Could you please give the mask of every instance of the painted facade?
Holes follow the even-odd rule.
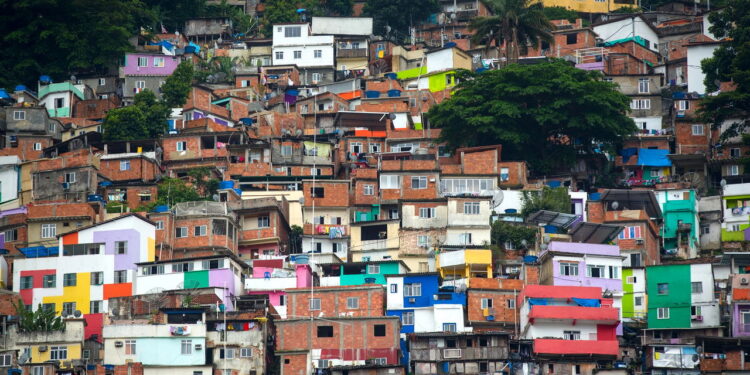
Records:
[[[273,306],[282,318],[286,318],[287,314],[287,295],[286,290],[290,288],[306,288],[312,286],[312,270],[308,264],[297,264],[293,267],[285,267],[282,259],[277,259],[273,260],[257,260],[253,262],[252,277],[245,279],[244,283],[245,291],[249,294],[263,294],[268,295],[270,304]]]
[[[685,258],[693,258],[697,256],[700,245],[699,232],[698,203],[695,190],[667,190],[663,191],[656,191],[656,197],[662,209],[664,222],[662,228],[663,246],[668,255],[675,255]]]
[[[711,263],[699,263],[697,264],[672,264],[646,267],[646,272],[648,303],[648,313],[647,320],[649,329],[710,328],[720,326],[719,306],[714,293],[714,281]]]
[[[50,117],[72,117],[72,109],[76,101],[85,99],[83,85],[75,85],[69,82],[62,82],[60,83],[50,83],[39,87],[39,105],[46,108]]]
[[[321,278],[321,286],[350,286],[368,284],[375,284],[386,285],[386,275],[402,274],[412,271],[404,262],[396,260],[383,260],[381,261],[352,262],[341,264],[320,264],[323,270]]]
[[[78,310],[87,323],[86,338],[93,334],[101,334],[103,313],[107,311],[108,306],[107,299],[133,295],[138,262],[154,261],[154,224],[136,215],[130,214],[86,228],[68,233],[59,238],[59,247],[63,250],[52,256],[34,258],[18,259],[14,262],[14,271],[13,280],[14,290],[21,296],[23,303],[35,309],[42,305],[50,307],[64,316],[73,316]]]
[[[622,288],[623,292],[622,303],[622,316],[625,321],[634,320],[645,320],[648,312],[648,297],[646,294],[646,289],[645,268],[623,268],[622,273]]]
[[[476,277],[492,278],[492,254],[490,249],[467,249],[465,250],[446,250],[440,251],[436,258],[436,267],[443,278],[449,280]]]
[[[721,242],[730,242],[750,240],[750,233],[746,233],[750,225],[750,194],[746,194],[750,191],[750,183],[742,184],[729,184],[724,187],[722,197],[722,207],[724,220],[721,224]]]

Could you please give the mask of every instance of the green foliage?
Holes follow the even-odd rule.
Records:
[[[64,322],[61,316],[57,315],[55,311],[50,309],[44,308],[41,304],[37,307],[36,311],[32,311],[25,306],[20,299],[15,306],[18,318],[18,328],[19,332],[43,332],[62,331],[66,328]]]
[[[123,213],[127,212],[127,204],[124,202],[113,201],[109,201],[106,205],[105,208],[107,213]]]
[[[56,81],[69,79],[71,72],[103,72],[109,66],[118,63],[124,54],[133,49],[127,39],[137,33],[139,25],[150,22],[151,14],[144,10],[144,4],[139,0],[1,0],[0,5],[0,44],[5,52],[0,62],[0,87],[12,87],[20,82],[35,88],[38,77],[43,74],[49,75]]]
[[[264,2],[265,8],[261,22],[261,29],[265,37],[271,37],[273,32],[272,28],[274,24],[282,23],[297,22],[301,20],[300,16],[297,12],[297,9],[305,9],[308,11],[306,16],[319,15],[314,13],[315,9],[308,7],[311,3],[310,0],[269,0]]]
[[[643,12],[638,8],[625,6],[627,7],[622,7],[615,10],[610,13],[617,14],[632,14],[639,13]]]
[[[158,198],[153,206],[164,205],[171,207],[178,203],[204,200],[204,199],[195,188],[179,178],[165,178],[158,184],[157,193]]]
[[[563,187],[552,188],[545,186],[542,190],[536,191],[523,191],[521,216],[526,218],[531,214],[541,210],[545,210],[563,213],[571,213],[571,200],[567,188]]]
[[[302,253],[302,242],[303,228],[296,225],[292,225],[290,229],[289,237],[290,247],[290,253]]]
[[[439,11],[440,7],[437,0],[367,0],[363,10],[363,15],[373,17],[374,34],[384,36],[392,40],[403,41],[409,36],[409,27],[418,25],[427,19],[430,15]],[[390,26],[390,32],[387,32],[386,26]]]
[[[125,107],[113,109],[108,112],[103,122],[104,138],[107,141],[122,140],[131,140],[155,138],[163,134],[166,129],[166,122],[171,110],[162,102],[157,100],[154,93],[149,90],[145,90],[135,96],[133,105]]]
[[[527,247],[532,248],[535,241],[537,231],[536,228],[504,221],[498,220],[492,224],[491,235],[492,244],[503,246],[506,242],[510,241],[517,249],[522,246],[523,241],[527,241]]]
[[[632,135],[636,130],[633,121],[627,117],[630,99],[616,90],[616,85],[602,80],[600,72],[580,70],[561,60],[533,65],[513,64],[502,69],[483,72],[478,74],[465,72],[457,74],[461,81],[451,98],[431,108],[427,115],[432,125],[442,129],[441,139],[450,148],[502,144],[503,160],[526,160],[535,173],[544,174],[559,168],[570,168],[578,152],[592,152],[593,148],[619,144],[623,138]]]
[[[195,73],[193,65],[190,61],[182,61],[175,70],[165,81],[161,88],[162,92],[162,98],[168,108],[182,107],[185,103],[190,90]]]
[[[203,197],[212,197],[217,191],[219,180],[211,177],[211,170],[207,167],[201,167],[199,168],[195,168],[188,171],[188,175],[191,179],[197,190]]]
[[[234,79],[234,72],[233,67],[240,62],[238,57],[233,58],[226,56],[216,56],[207,61],[201,61],[199,64],[200,70],[195,73],[195,77],[199,82],[218,83],[233,83]]]
[[[558,6],[549,6],[543,8],[543,12],[545,17],[549,20],[560,20],[564,19],[573,22],[581,16],[576,11],[568,9],[564,7]]]
[[[235,33],[246,35],[250,35],[252,30],[257,31],[257,24],[256,20],[247,14],[239,7],[228,4],[227,0],[221,0],[220,4],[214,4],[206,6],[204,15],[210,17],[229,17],[232,22],[232,27]]]
[[[169,32],[183,29],[186,20],[205,14],[206,8],[206,0],[143,0],[150,14],[152,15],[153,23],[145,25],[154,30],[160,31],[162,23]]]
[[[551,33],[553,26],[545,16],[543,3],[532,0],[481,0],[494,15],[483,17],[477,17],[471,20],[468,28],[476,33],[472,37],[472,42],[489,46],[493,45],[498,48],[505,44],[505,62],[517,62],[520,55],[525,54],[529,46],[537,48],[542,40],[552,44],[554,40]]]
[[[723,92],[713,96],[705,96],[701,102],[702,108],[698,111],[703,121],[709,122],[716,126],[720,126],[726,121],[731,121],[731,125],[722,133],[722,142],[745,132],[749,124],[747,120],[750,109],[750,0],[728,0],[726,8],[708,15],[711,26],[710,30],[717,38],[728,38],[714,52],[713,57],[703,60],[701,66],[706,75],[705,84],[709,92],[717,90],[719,82],[725,82],[732,81],[736,86],[736,90]]]

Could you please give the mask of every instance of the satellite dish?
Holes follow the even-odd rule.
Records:
[[[492,208],[493,211],[500,206],[503,201],[504,197],[502,190],[497,189],[499,190],[494,191],[491,202]]]
[[[219,197],[218,194],[213,194],[212,197],[213,200],[217,202],[219,201]]]
[[[19,364],[23,364],[27,363],[30,359],[30,355],[28,351],[23,351],[23,353],[17,360]]]
[[[82,316],[82,312],[79,310],[75,310],[73,314],[74,317],[77,318],[81,318]]]

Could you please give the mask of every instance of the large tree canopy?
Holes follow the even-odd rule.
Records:
[[[717,126],[729,120],[732,124],[722,135],[722,139],[728,139],[744,132],[750,124],[747,119],[750,112],[750,0],[730,0],[725,9],[710,14],[709,19],[712,24],[710,30],[717,38],[728,38],[714,52],[712,57],[702,62],[702,69],[706,73],[705,84],[709,92],[718,90],[718,82],[725,82],[732,81],[736,86],[734,91],[724,91],[714,96],[705,96],[702,102],[701,115],[707,122],[711,122]]]
[[[374,34],[386,36],[392,39],[401,41],[409,36],[409,27],[418,25],[427,19],[430,15],[439,11],[440,7],[437,0],[367,0],[363,10],[363,15],[373,17]],[[390,32],[387,32],[386,26],[390,26]]]
[[[458,74],[461,82],[453,93],[451,98],[432,108],[427,115],[431,125],[442,129],[441,138],[450,148],[498,144],[503,144],[503,158],[507,160],[526,160],[536,173],[546,173],[558,167],[569,167],[575,158],[576,152],[586,152],[598,148],[616,145],[636,131],[634,123],[627,115],[630,100],[627,96],[618,92],[615,85],[602,79],[602,75],[598,72],[580,70],[561,60],[530,65],[512,64],[502,69],[476,73],[463,72]]]
[[[163,101],[169,108],[182,107],[185,103],[190,91],[195,74],[192,62],[188,61],[182,61],[175,70],[165,81],[161,88]]]
[[[135,95],[133,105],[125,107],[113,109],[108,112],[103,123],[104,139],[108,141],[115,140],[125,140],[152,139],[164,134],[167,125],[166,121],[170,113],[169,107],[161,101],[157,100],[154,93],[148,90],[145,90]]]

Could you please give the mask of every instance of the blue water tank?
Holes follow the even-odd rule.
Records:
[[[234,181],[230,180],[228,181],[223,181],[219,182],[218,189],[232,189],[234,186]]]
[[[396,80],[397,78],[397,73],[396,73],[390,72],[392,73],[387,73],[384,75],[386,78]]]
[[[505,209],[505,213],[508,214],[515,214],[517,213],[517,209],[509,208],[511,209]]]
[[[445,43],[444,48],[449,48],[456,47],[456,43],[454,42],[447,42],[449,43]]]
[[[41,75],[39,79],[42,83],[51,83],[52,81],[50,76],[46,75]]]
[[[523,259],[524,263],[533,263],[537,262],[538,258],[539,257],[535,256],[527,255],[528,256],[524,256]]]
[[[562,182],[553,180],[548,182],[547,185],[552,188],[556,188],[561,186],[561,183]]]
[[[296,255],[294,258],[294,262],[297,264],[309,264],[309,256],[305,255]]]
[[[400,97],[401,95],[401,90],[395,89],[391,90],[388,90],[387,93],[388,97]]]
[[[378,91],[371,90],[367,90],[366,92],[365,90],[365,97],[368,98],[379,98],[381,93]]]
[[[24,85],[18,85],[15,87],[15,91],[23,91],[27,90],[26,86]]]
[[[589,194],[589,200],[594,201],[599,201],[601,198],[601,193],[596,192],[598,193],[593,193]]]
[[[152,212],[160,213],[169,211],[169,207],[166,205],[159,205],[155,207],[154,208]]]

